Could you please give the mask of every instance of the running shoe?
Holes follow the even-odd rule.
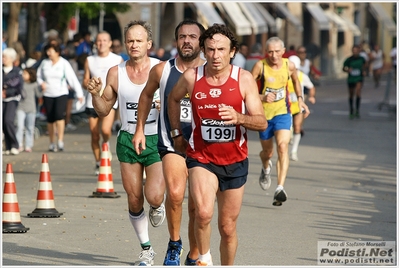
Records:
[[[299,160],[298,157],[297,152],[292,152],[290,158],[290,159],[294,161],[298,161]]]
[[[154,207],[150,206],[149,214],[149,218],[150,222],[153,227],[159,227],[163,222],[165,218],[165,209],[164,204],[160,204],[162,205],[157,208],[152,208]]]
[[[196,260],[189,258],[189,253],[191,252],[189,252],[186,257],[186,259],[184,263],[185,266],[196,266],[196,264],[198,260],[199,259],[194,259]]]
[[[58,150],[60,151],[64,151],[64,142],[62,141],[58,141]]]
[[[163,265],[166,266],[180,266],[180,258],[182,254],[183,250],[181,242],[177,242],[169,241],[168,246]]]
[[[213,265],[212,261],[208,262],[208,263],[203,261],[197,260],[196,265],[197,266],[213,266]]]
[[[18,155],[20,153],[18,149],[16,148],[11,148],[10,152],[12,156],[13,155]]]
[[[152,247],[148,248],[150,249],[143,249],[139,255],[139,262],[138,266],[152,266],[154,263],[154,257],[156,253],[154,252]]]
[[[96,164],[95,169],[95,174],[97,177],[100,173],[100,168],[99,164]]]
[[[282,190],[276,190],[275,195],[274,193],[274,198],[273,205],[276,206],[281,206],[283,201],[284,203],[287,199],[287,195],[285,191],[283,190],[285,189],[280,189]]]
[[[49,151],[52,152],[57,152],[57,149],[55,144],[53,143],[52,142],[49,146]]]
[[[68,131],[74,131],[78,128],[76,126],[70,123],[69,123],[65,126],[65,130]]]
[[[269,169],[270,167],[269,173],[266,174],[264,171],[263,167],[259,178],[259,183],[261,188],[265,191],[269,189],[271,185],[271,174],[272,162],[273,161],[269,160]]]

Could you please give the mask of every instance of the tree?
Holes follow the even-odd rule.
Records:
[[[44,3],[32,3],[27,5],[28,16],[27,21],[29,22],[27,25],[27,38],[28,42],[26,44],[26,50],[28,54],[28,57],[30,52],[34,51],[36,45],[40,43],[42,39],[42,35],[40,27],[40,17],[43,6]]]
[[[16,2],[3,3],[3,5],[8,5],[9,9],[7,31],[9,37],[7,42],[10,44],[18,40],[19,16],[22,6],[26,7],[28,15],[27,21],[28,37],[27,35],[25,46],[28,53],[32,51],[36,45],[43,39],[40,30],[40,17],[43,12],[47,22],[47,29],[55,29],[59,32],[61,36],[66,36],[68,28],[68,24],[70,20],[75,14],[76,9],[79,9],[81,17],[86,17],[90,19],[97,18],[102,7],[106,13],[117,12],[123,13],[126,12],[131,8],[127,3],[108,3],[92,2],[88,3],[82,2],[69,3],[65,2],[52,3],[40,2],[28,2],[24,3]]]
[[[12,2],[10,3],[9,4],[9,13],[7,30],[8,36],[8,44],[12,44],[17,41],[18,41],[18,36],[19,18],[19,14],[21,9],[22,3],[18,3]]]

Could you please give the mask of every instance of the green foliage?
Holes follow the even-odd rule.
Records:
[[[80,11],[80,14],[85,16],[90,19],[92,19],[98,16],[100,11],[103,9],[106,13],[113,13],[117,12],[122,13],[129,11],[130,7],[128,4],[124,3],[110,3],[82,2],[77,2],[79,3],[74,3],[64,4],[67,5],[73,5],[75,9],[76,8],[78,7]]]

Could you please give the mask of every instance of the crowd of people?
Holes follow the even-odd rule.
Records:
[[[287,52],[284,43],[279,37],[270,37],[265,44],[266,52],[259,43],[250,50],[245,43],[239,44],[233,32],[225,25],[215,24],[206,29],[195,20],[183,20],[175,27],[175,52],[165,56],[164,51],[150,52],[154,45],[151,25],[142,19],[128,22],[124,29],[124,42],[112,39],[110,33],[103,31],[98,33],[92,42],[90,33],[86,32],[63,44],[55,30],[47,32],[46,40],[37,46],[35,53],[29,53],[30,58],[22,61],[22,55],[14,48],[3,48],[3,127],[5,155],[15,155],[23,151],[31,153],[34,143],[34,127],[38,112],[44,111],[46,118],[50,152],[64,151],[64,131],[77,129],[70,122],[71,100],[77,100],[85,109],[89,124],[91,145],[95,164],[95,175],[99,175],[99,166],[102,144],[109,144],[114,121],[121,121],[117,136],[116,153],[120,166],[122,184],[127,196],[128,216],[141,248],[137,265],[148,266],[154,265],[155,251],[149,236],[149,223],[154,227],[160,227],[166,218],[169,235],[163,266],[180,266],[183,247],[181,236],[181,226],[185,193],[188,188],[188,240],[189,249],[183,265],[212,266],[211,243],[211,221],[214,215],[214,205],[217,204],[221,265],[233,265],[238,247],[237,224],[249,170],[247,139],[248,131],[258,131],[261,148],[259,155],[262,166],[259,177],[260,188],[266,191],[270,188],[272,180],[272,157],[276,145],[277,159],[275,165],[277,184],[273,197],[272,206],[281,206],[289,199],[284,187],[289,169],[289,160],[298,161],[298,149],[303,130],[303,121],[310,113],[307,103],[315,104],[316,89],[313,81],[321,75],[306,56],[306,47],[300,46],[296,49],[292,45]],[[379,86],[380,74],[377,68],[384,58],[377,45],[366,60],[361,54],[361,46],[353,46],[353,55],[344,62],[343,71],[348,73],[350,118],[359,117],[362,81],[371,60],[375,87]],[[144,206],[145,200],[149,204],[148,217]],[[289,154],[289,143],[293,148]],[[89,93],[85,98],[84,89]],[[356,93],[356,102],[352,104]]]

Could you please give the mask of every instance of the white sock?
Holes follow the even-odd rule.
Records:
[[[294,134],[293,139],[293,143],[291,151],[293,154],[293,152],[297,152],[298,151],[298,147],[301,139],[301,135],[299,132],[298,134]]]
[[[269,160],[268,165],[269,166],[265,169],[264,167],[263,170],[266,174],[270,173],[271,168],[270,167],[270,161],[272,160]]]
[[[199,254],[199,259],[198,257],[199,261],[209,264],[208,265],[208,266],[212,266],[213,265],[212,258],[210,252],[210,250],[208,250],[208,252],[203,255]]]
[[[132,211],[129,211],[129,218],[132,225],[140,242],[140,244],[143,244],[149,241],[148,224],[148,220],[144,210],[143,208],[139,216],[132,215]]]
[[[282,185],[278,185],[276,189],[276,191],[283,190],[284,189]]]

